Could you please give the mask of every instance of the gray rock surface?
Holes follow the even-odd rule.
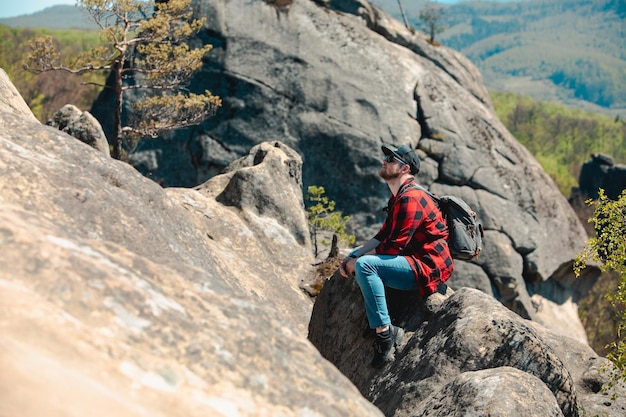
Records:
[[[366,321],[360,290],[355,282],[335,274],[321,291],[315,303],[309,328],[309,338],[325,357],[341,370],[387,416],[455,416],[478,415],[511,416],[571,416],[594,415],[621,416],[626,410],[626,388],[620,387],[616,402],[601,392],[600,387],[607,382],[610,365],[606,359],[598,357],[587,345],[571,338],[559,335],[532,321],[523,319],[504,307],[492,297],[474,289],[464,288],[444,295],[436,294],[423,301],[417,294],[388,290],[390,312],[393,322],[405,329],[406,335],[392,361],[379,371],[368,367],[372,353],[372,337],[363,337]]]
[[[140,172],[167,185],[195,186],[220,173],[233,160],[245,155],[251,146],[268,141],[280,141],[298,152],[303,161],[302,181],[304,189],[310,185],[324,185],[328,197],[337,202],[337,209],[351,217],[350,230],[361,242],[374,234],[384,219],[381,210],[389,196],[387,188],[378,176],[382,143],[407,144],[418,149],[423,167],[418,180],[436,193],[460,195],[478,212],[487,232],[484,255],[474,263],[488,278],[491,284],[479,283],[479,289],[489,288],[511,310],[571,335],[572,327],[546,321],[533,306],[531,296],[545,297],[540,284],[554,279],[563,282],[564,292],[576,303],[567,286],[573,273],[554,275],[582,249],[587,234],[565,198],[529,152],[516,141],[496,117],[478,71],[465,57],[450,49],[429,45],[421,32],[412,33],[364,0],[296,0],[292,2],[195,0],[195,16],[207,18],[204,28],[194,42],[215,45],[189,88],[201,91],[207,88],[222,98],[224,104],[215,117],[198,126],[141,143],[129,159]],[[110,100],[105,91],[92,111],[110,132]],[[569,317],[580,340],[587,340],[584,331],[572,309],[565,308],[563,314]],[[138,98],[129,93],[127,104]],[[468,270],[459,260],[458,271]]]
[[[312,260],[310,243],[302,237],[302,194],[298,179],[300,158],[291,150],[275,143],[260,146],[253,167],[242,162],[229,176],[218,177],[198,189],[163,189],[129,165],[109,158],[58,130],[21,115],[2,104],[0,114],[0,318],[0,415],[39,416],[259,416],[379,416],[383,415],[305,339],[312,303],[298,288],[301,273],[309,268]],[[271,213],[261,212],[231,196],[226,206],[215,199],[239,172],[248,170],[262,178],[281,178],[281,189],[266,198],[298,209],[283,214],[278,204]],[[254,201],[245,192],[255,187],[241,187],[238,196],[242,201]]]
[[[411,412],[410,416],[431,417],[452,417],[489,415],[490,416],[511,416],[515,415],[533,417],[559,417],[563,415],[554,397],[546,385],[539,379],[515,368],[501,367],[499,368],[464,372],[443,387],[440,392],[435,392]],[[435,408],[432,404],[441,405]]]
[[[107,156],[110,156],[109,144],[100,124],[89,112],[83,112],[74,105],[68,104],[58,110],[46,124],[56,128],[76,138],[102,152]]]
[[[583,199],[590,198],[598,199],[598,192],[601,187],[609,199],[617,200],[622,192],[626,189],[626,166],[614,163],[613,159],[609,156],[601,154],[591,154],[591,160],[584,163],[581,169],[579,180],[579,191]]]
[[[622,416],[626,410],[626,389],[618,388],[616,401],[601,393],[609,361],[598,357],[588,346],[519,317],[488,295],[473,289],[445,290],[424,302],[410,292],[389,293],[395,322],[405,327],[408,333],[394,361],[376,373],[367,367],[372,341],[362,336],[366,320],[359,291],[354,281],[335,276],[323,288],[313,307],[297,286],[302,274],[309,271],[312,259],[310,243],[302,234],[301,157],[281,142],[261,143],[221,174],[195,189],[162,188],[126,164],[109,158],[60,131],[0,105],[0,385],[0,414],[28,417],[81,415],[100,416],[166,415],[171,416],[383,416],[460,415],[555,416],[595,415]],[[518,413],[524,398],[544,405],[542,415],[533,403]]]

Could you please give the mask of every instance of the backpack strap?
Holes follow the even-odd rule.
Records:
[[[412,187],[420,190],[425,192],[436,204],[439,209],[440,209],[440,198],[428,190],[421,186],[417,184],[413,184]]]
[[[440,208],[439,199],[438,197],[437,197],[432,193],[426,189],[415,183],[408,185],[407,188],[412,188],[420,190],[424,192],[434,201],[438,208]],[[402,249],[401,253],[403,253],[406,249],[411,240],[413,235],[416,229],[412,229],[408,237],[407,241]]]

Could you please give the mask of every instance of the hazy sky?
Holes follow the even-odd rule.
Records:
[[[11,17],[28,14],[40,11],[48,7],[59,4],[74,5],[76,4],[76,0],[0,0],[0,18],[7,17]],[[465,0],[439,0],[438,3],[453,4]],[[387,0],[396,3],[398,0]],[[412,0],[403,0],[407,2]]]

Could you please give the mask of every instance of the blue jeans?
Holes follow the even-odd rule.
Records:
[[[408,261],[403,256],[393,255],[364,255],[356,260],[355,271],[355,277],[363,296],[368,321],[371,328],[381,327],[391,324],[385,294],[385,286],[400,290],[413,290],[417,289],[417,281]]]

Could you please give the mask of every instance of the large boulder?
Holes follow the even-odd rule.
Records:
[[[48,120],[46,124],[56,128],[76,138],[102,152],[106,155],[110,156],[109,144],[100,124],[89,112],[84,112],[73,105],[69,104],[64,106],[60,109]]]
[[[347,376],[387,416],[442,416],[493,415],[514,417],[535,416],[575,416],[592,415],[621,416],[626,412],[626,388],[622,386],[615,391],[618,399],[612,399],[600,390],[609,381],[611,366],[607,360],[600,357],[584,343],[551,331],[533,321],[525,320],[504,307],[492,297],[474,289],[465,288],[443,295],[438,293],[424,300],[416,293],[387,290],[392,322],[405,329],[406,334],[392,361],[379,370],[370,369],[372,335],[363,331],[367,323],[360,291],[354,280],[345,279],[337,273],[326,284],[316,300],[309,328],[309,337],[322,354]]]
[[[382,416],[335,367],[323,359],[305,336],[313,303],[298,287],[301,276],[313,260],[310,243],[303,235],[304,214],[300,178],[301,158],[280,143],[263,144],[252,150],[251,164],[241,160],[229,174],[197,189],[164,189],[126,164],[112,159],[72,137],[2,103],[0,109],[0,326],[0,414],[26,416],[128,416],[151,415],[186,416]],[[264,211],[249,202],[261,200],[253,184],[244,185],[241,176],[262,186],[269,209]],[[221,203],[217,197],[228,189],[238,189]],[[11,90],[1,88],[0,104]],[[280,180],[280,188],[272,189],[271,179]]]
[[[586,241],[586,234],[566,199],[530,153],[518,143],[496,117],[478,71],[465,57],[450,49],[430,45],[422,33],[409,30],[364,0],[295,0],[291,1],[195,0],[195,16],[207,20],[192,45],[209,43],[215,46],[189,87],[198,92],[208,89],[222,98],[224,104],[215,116],[196,127],[169,133],[155,140],[143,141],[129,158],[139,171],[168,185],[195,186],[220,173],[233,160],[245,155],[252,145],[277,139],[298,152],[304,161],[302,179],[304,189],[310,185],[324,185],[328,197],[335,201],[337,209],[350,216],[349,231],[362,241],[372,236],[384,219],[382,210],[390,193],[378,175],[382,143],[407,144],[418,150],[423,163],[418,180],[436,193],[460,195],[478,212],[486,231],[483,256],[471,264],[460,261],[450,283],[456,289],[476,282],[520,315],[585,340],[585,333],[574,311],[566,305],[562,313],[572,325],[563,326],[538,313],[537,305],[551,302],[560,305],[564,299],[575,303],[580,295],[568,286],[573,276],[571,263]],[[105,90],[91,110],[110,133],[112,96]],[[551,288],[562,287],[562,297],[548,300],[543,284]],[[138,96],[131,90],[125,97],[128,113]],[[596,271],[588,276],[592,283]]]
[[[582,194],[583,199],[590,198],[597,199],[600,187],[604,190],[609,199],[617,200],[622,192],[626,189],[626,165],[615,164],[613,159],[609,156],[601,154],[591,154],[591,160],[584,163],[581,169],[579,180],[579,187],[576,191]]]

